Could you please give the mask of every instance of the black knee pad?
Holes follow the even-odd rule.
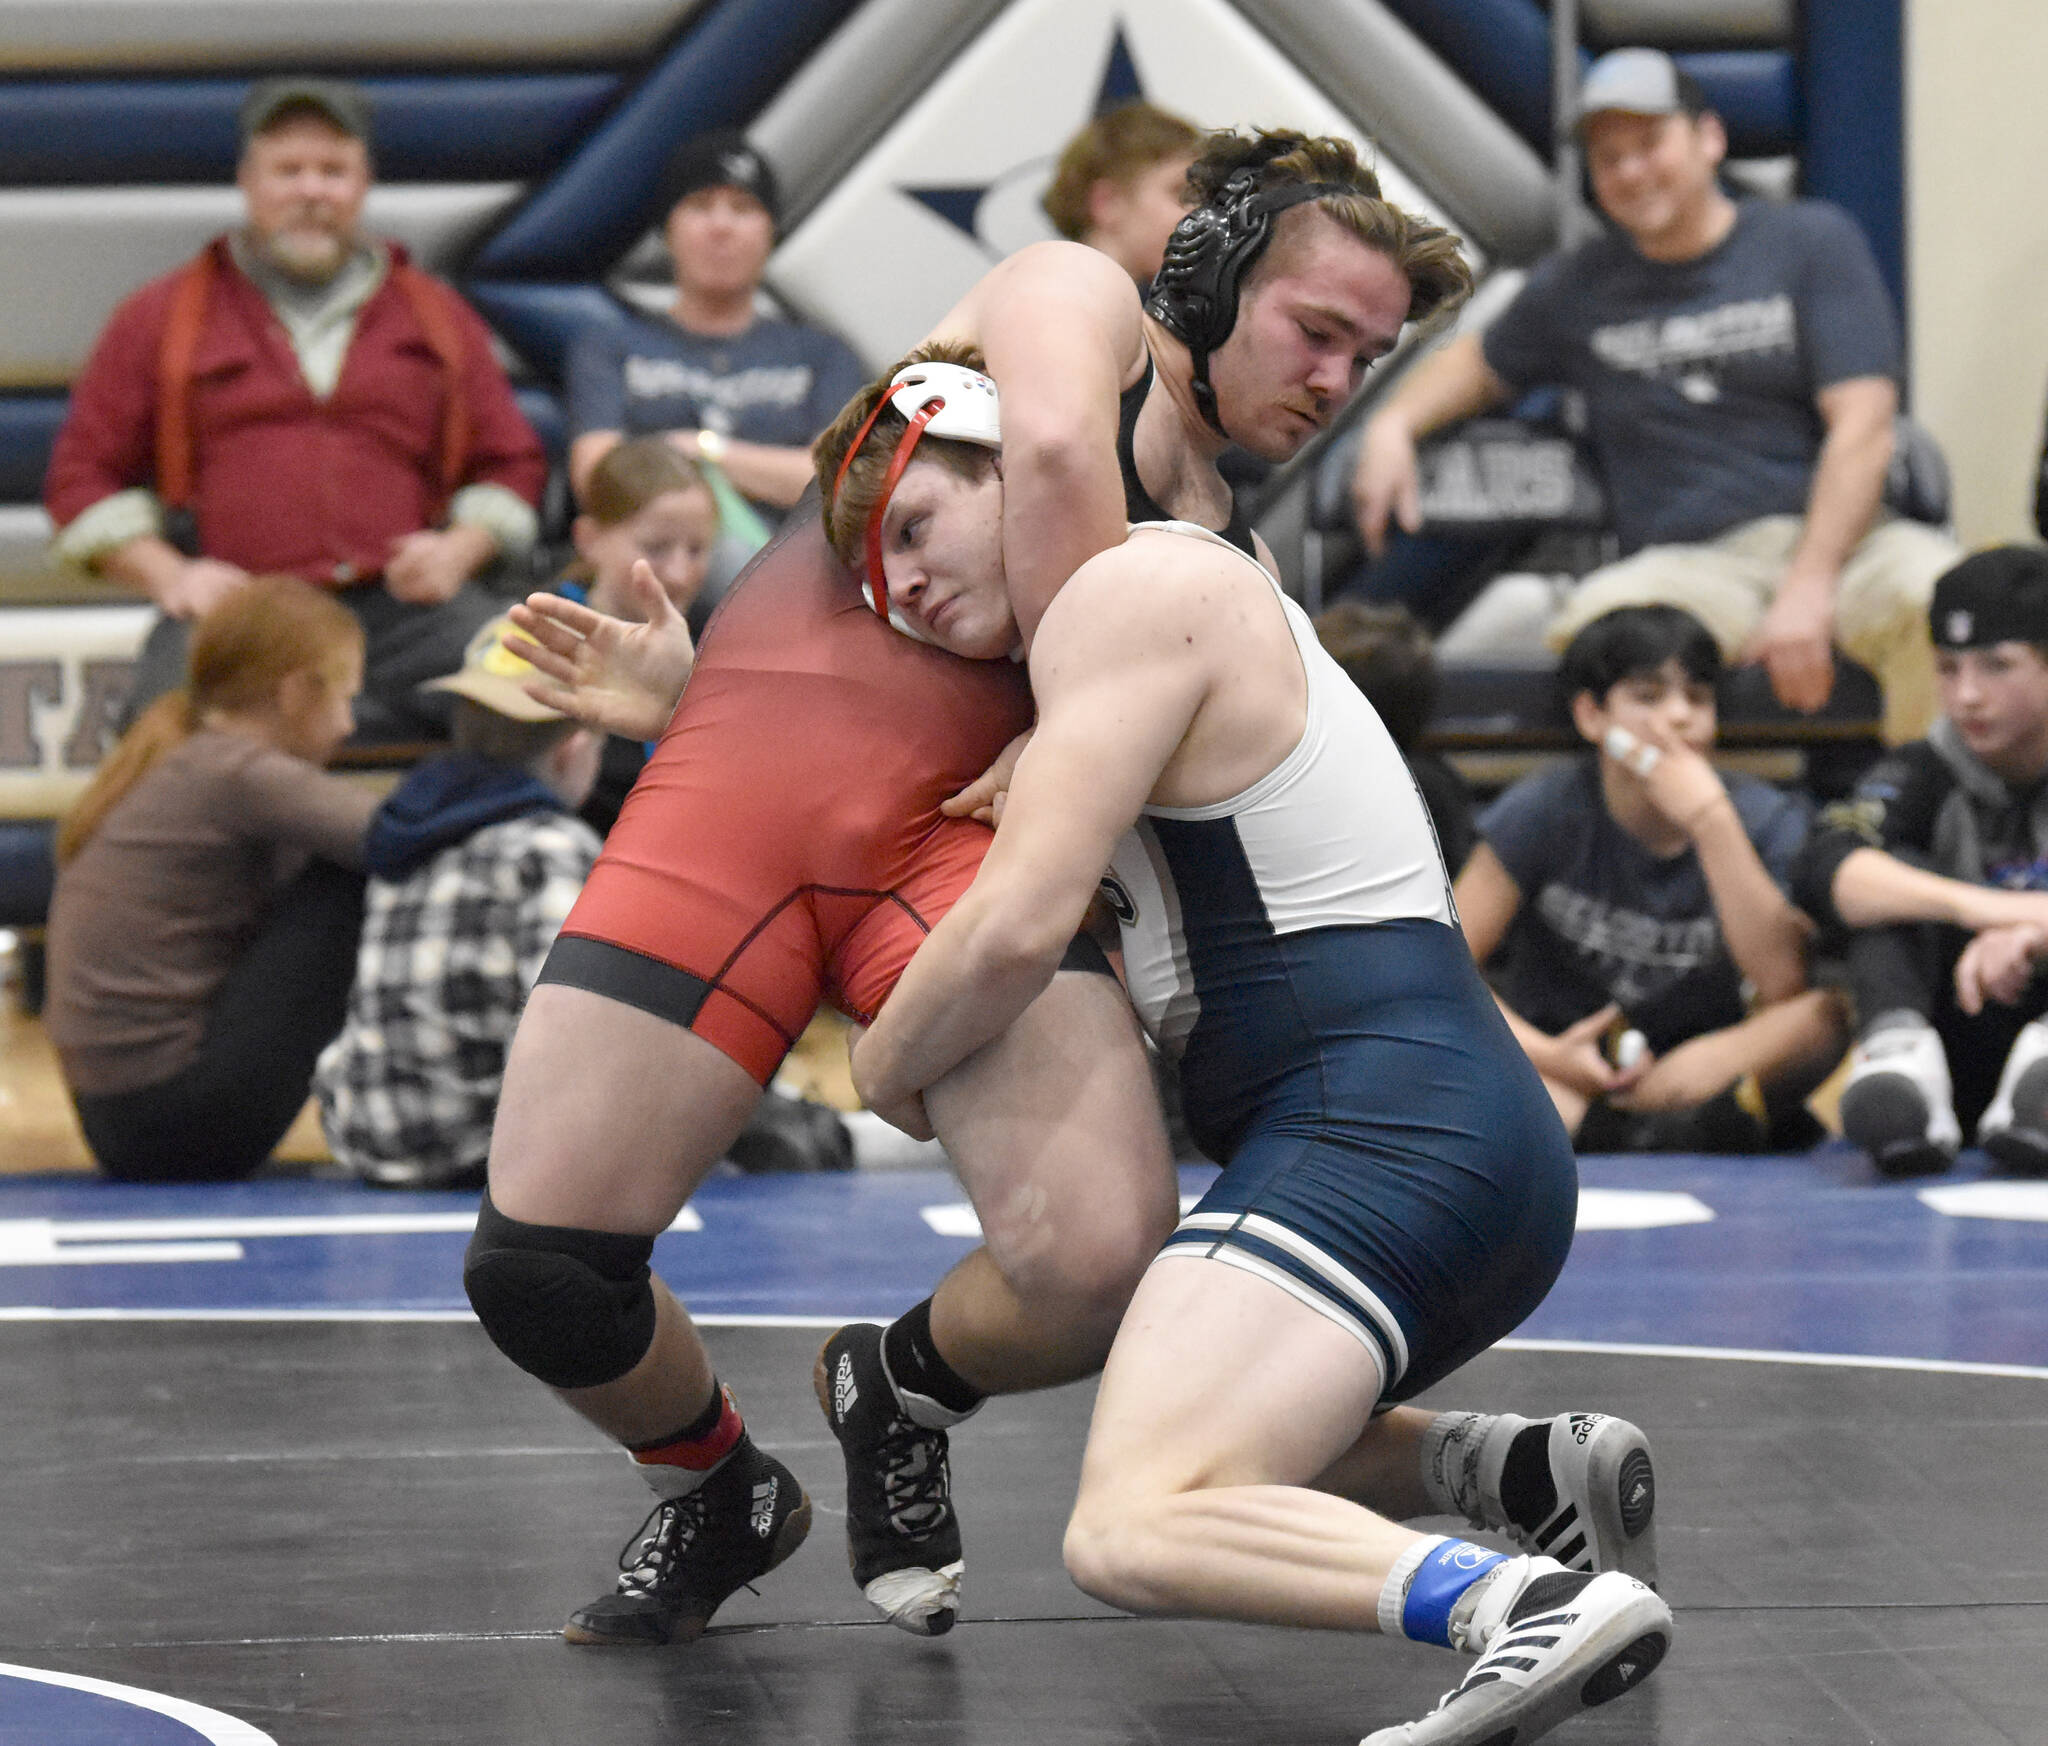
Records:
[[[464,1282],[472,1307],[492,1341],[514,1363],[552,1388],[596,1387],[622,1377],[638,1363],[652,1344],[656,1315],[648,1265],[654,1242],[653,1237],[527,1224],[502,1215],[485,1194],[465,1259]]]

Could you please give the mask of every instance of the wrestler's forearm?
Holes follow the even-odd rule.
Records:
[[[870,1107],[901,1103],[923,1091],[1008,1028],[1052,981],[1070,933],[1039,926],[977,899],[972,890],[917,952],[875,1023],[854,1051],[856,1086]]]
[[[1049,245],[1020,253],[990,275],[977,297],[971,323],[1002,396],[1004,495],[1003,549],[1010,598],[1025,646],[1031,646],[1039,619],[1072,573],[1090,557],[1123,541],[1127,523],[1117,450],[1119,396],[1145,355],[1137,303],[1123,272],[1095,250]]]

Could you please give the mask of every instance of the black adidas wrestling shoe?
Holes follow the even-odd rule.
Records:
[[[620,1574],[615,1591],[576,1611],[562,1631],[569,1642],[588,1645],[655,1645],[696,1640],[726,1598],[784,1562],[801,1545],[810,1528],[813,1507],[792,1472],[744,1437],[694,1492],[659,1502],[620,1556]]]
[[[871,1324],[851,1324],[835,1333],[820,1353],[813,1377],[819,1402],[842,1448],[846,1468],[849,1557],[854,1577],[871,1604],[892,1623],[909,1633],[932,1637],[948,1631],[956,1620],[964,1568],[959,1527],[950,1497],[947,1434],[915,1423],[904,1410],[888,1377],[882,1358],[882,1328]]]

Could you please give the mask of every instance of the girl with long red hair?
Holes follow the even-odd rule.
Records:
[[[47,1024],[86,1137],[103,1172],[130,1181],[246,1178],[266,1161],[304,1102],[316,1054],[341,1025],[361,926],[363,841],[376,794],[323,768],[352,729],[352,702],[363,680],[363,637],[353,616],[327,594],[292,578],[251,579],[198,622],[189,648],[187,686],[158,699],[119,742],[59,830],[59,874],[50,913]]]

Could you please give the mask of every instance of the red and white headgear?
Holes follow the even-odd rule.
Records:
[[[985,374],[955,363],[928,361],[906,365],[895,373],[889,389],[860,427],[844,455],[834,479],[833,502],[837,502],[847,472],[884,407],[892,406],[909,421],[885,472],[882,488],[869,514],[864,535],[863,593],[871,606],[901,632],[922,641],[932,640],[889,604],[882,560],[882,526],[887,506],[923,434],[1000,451],[1001,443],[998,395],[994,382]]]

